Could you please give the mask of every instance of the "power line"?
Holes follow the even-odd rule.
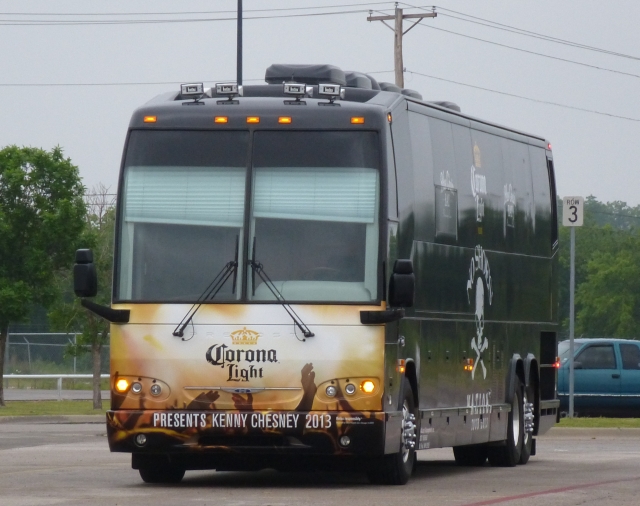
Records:
[[[564,45],[621,57],[640,61],[640,57],[617,52],[568,40],[550,36],[536,32],[531,31],[504,24],[445,8],[441,7],[437,7],[439,11],[451,12],[472,19],[466,19],[440,12],[439,15],[460,20],[514,33]],[[427,10],[427,7],[411,6],[403,2],[403,4],[417,9]],[[478,20],[483,22],[480,22],[471,20]]]
[[[74,26],[97,25],[124,25],[147,24],[165,24],[188,23],[231,21],[237,21],[237,16],[231,17],[209,18],[160,19],[134,20],[106,20],[54,21],[8,20],[0,20],[0,26]],[[278,19],[287,18],[313,17],[363,13],[367,13],[370,11],[361,9],[359,10],[352,10],[299,14],[286,14],[243,17],[243,20]]]
[[[640,122],[640,119],[632,118],[579,107],[548,101],[533,98],[492,89],[426,74],[409,70],[405,70],[405,72],[428,78],[498,94],[539,103],[591,113],[629,121]],[[133,82],[99,83],[0,83],[0,87],[86,87],[109,86],[127,86],[160,85],[169,85],[182,84],[186,81],[164,81],[160,82]],[[193,80],[196,82],[232,82],[234,79],[205,80]],[[367,74],[376,74],[393,73],[393,70],[384,70],[382,71],[372,71],[364,72]],[[244,79],[245,82],[263,82],[263,78],[253,78],[251,79]]]
[[[499,43],[492,41],[459,33],[430,25],[426,25],[420,24],[419,27],[440,31],[456,35],[478,41],[514,50],[547,58],[586,67],[609,72],[628,76],[636,78],[640,78],[640,75],[601,67],[564,58],[557,57],[519,48],[505,44]]]
[[[421,73],[409,70],[405,72],[429,78],[481,90],[512,97],[526,100],[549,105],[591,113],[636,122],[640,122],[640,119],[622,116],[584,108],[582,108],[554,102],[541,100],[501,91],[460,82]]]
[[[232,10],[202,11],[186,11],[164,12],[140,12],[118,13],[40,13],[18,12],[0,12],[1,15],[54,16],[126,16],[163,15],[197,15],[214,14],[237,13],[236,9]],[[244,9],[244,12],[265,12],[286,11],[307,10],[331,8],[343,8],[348,7],[378,5],[395,3],[391,1],[384,1],[380,2],[371,2],[335,5],[322,5],[302,7],[279,8],[261,9]]]

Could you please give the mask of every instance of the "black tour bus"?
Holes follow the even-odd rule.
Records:
[[[452,102],[426,102],[417,92],[378,82],[370,76],[325,65],[272,65],[266,72],[266,85],[219,84],[209,90],[197,82],[153,99],[133,113],[125,147],[118,193],[113,299],[109,308],[84,299],[84,306],[111,321],[111,408],[106,417],[110,450],[132,453],[132,464],[146,482],[178,482],[189,469],[321,469],[337,466],[367,473],[372,482],[402,484],[410,478],[418,450],[451,446],[458,465],[525,465],[536,448],[534,438],[554,425],[559,404],[556,397],[557,273],[558,241],[555,187],[551,146],[545,139],[467,116]],[[79,250],[76,261],[75,293],[88,298],[96,292],[90,251]]]

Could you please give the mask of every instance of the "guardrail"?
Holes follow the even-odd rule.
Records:
[[[62,379],[93,379],[93,374],[11,374],[9,375],[4,375],[3,380],[16,379],[57,379],[58,401],[62,401]],[[101,374],[101,379],[106,379],[110,378],[110,374]]]

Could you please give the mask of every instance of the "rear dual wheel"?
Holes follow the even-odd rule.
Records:
[[[487,448],[489,461],[492,466],[505,467],[512,467],[520,463],[523,456],[523,450],[525,437],[524,422],[524,409],[523,405],[524,391],[522,383],[518,377],[516,377],[511,404],[511,410],[508,416],[507,437],[504,445],[500,446],[490,446]],[[532,437],[529,437],[528,446],[530,455]]]

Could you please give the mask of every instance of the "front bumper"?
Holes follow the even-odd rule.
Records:
[[[284,411],[189,411],[185,410],[151,411],[116,410],[107,412],[107,434],[111,451],[141,454],[286,454],[309,455],[382,455],[384,451],[385,412],[314,411],[306,412]],[[144,434],[146,441],[143,445],[136,437],[140,434]],[[345,444],[344,436],[348,436],[349,444]]]

